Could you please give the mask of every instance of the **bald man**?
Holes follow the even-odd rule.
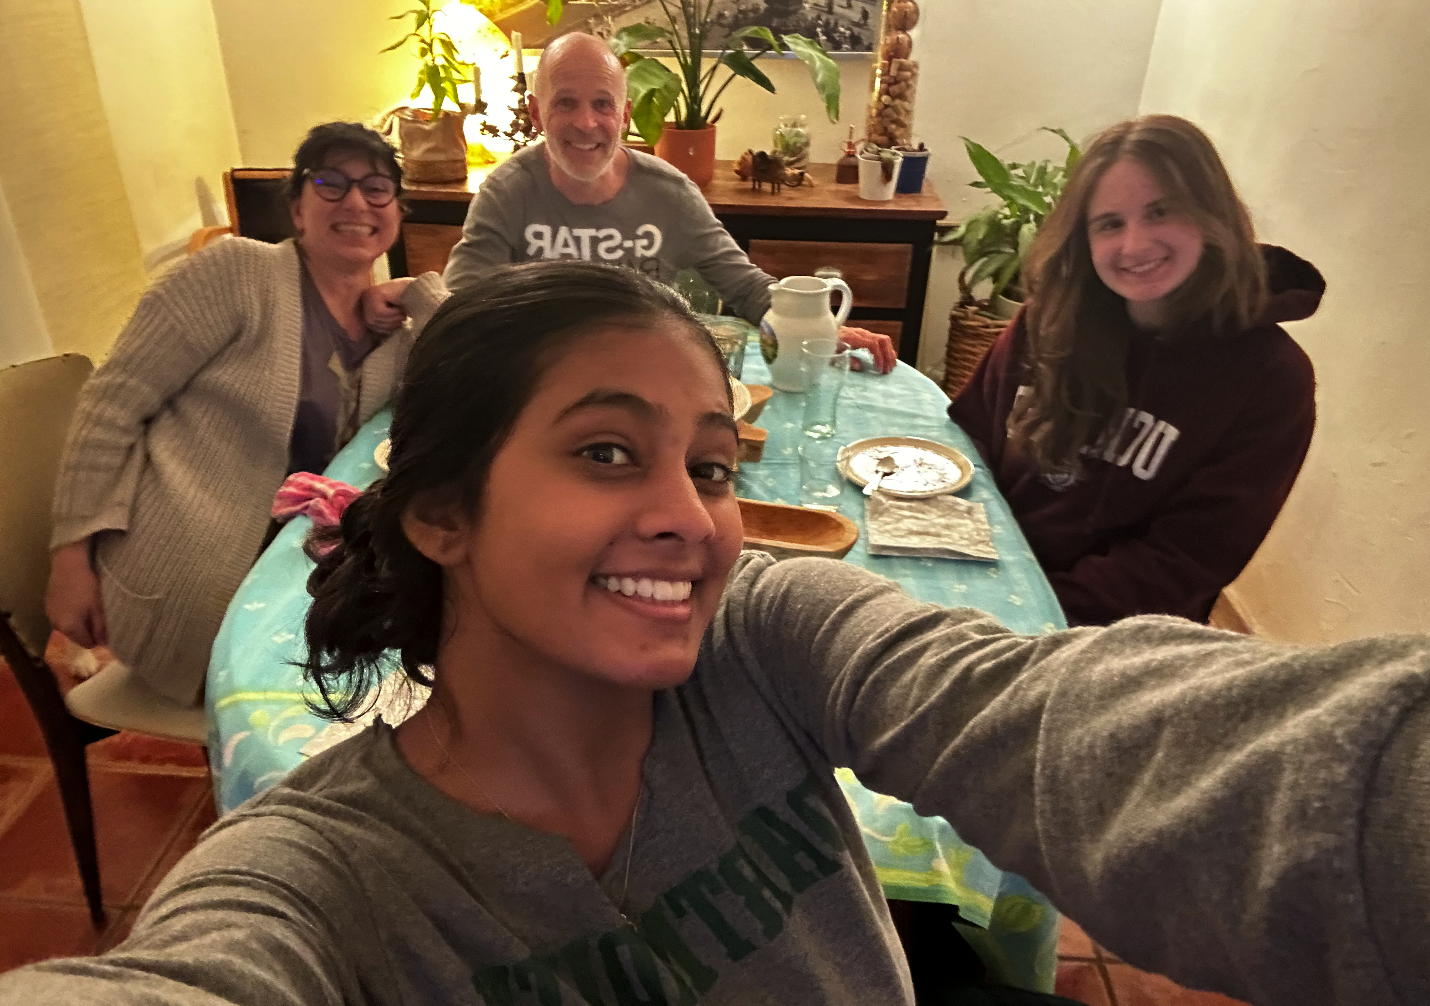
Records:
[[[568,34],[553,41],[544,51],[537,71],[532,116],[545,141],[521,150],[491,173],[471,202],[460,242],[453,248],[443,278],[453,291],[477,283],[487,271],[507,263],[543,259],[579,259],[630,267],[669,285],[680,271],[692,267],[715,289],[731,310],[757,325],[769,308],[772,277],[753,265],[714,215],[697,187],[680,171],[658,158],[623,147],[621,139],[630,115],[624,69],[603,40],[586,34]],[[892,369],[897,358],[889,337],[857,329],[845,329],[841,335],[857,348],[869,349],[880,372]]]

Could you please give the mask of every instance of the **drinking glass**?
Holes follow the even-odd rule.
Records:
[[[837,468],[837,458],[841,445],[830,438],[815,438],[803,437],[799,449],[801,486],[800,491],[800,501],[803,506],[814,509],[838,511],[842,508],[840,502],[845,481]]]
[[[749,330],[744,322],[738,319],[727,319],[715,318],[707,321],[707,327],[725,359],[730,375],[738,380],[741,378]]]
[[[832,437],[836,429],[838,398],[846,376],[850,368],[850,346],[839,339],[811,339],[803,341],[801,348],[806,385],[802,427],[806,436],[820,439]]]

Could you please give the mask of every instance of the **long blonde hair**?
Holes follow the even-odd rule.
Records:
[[[1266,299],[1266,274],[1250,218],[1209,138],[1193,123],[1171,115],[1149,115],[1120,123],[1099,134],[1087,148],[1057,204],[1040,229],[1022,270],[1030,294],[1026,318],[1033,393],[1011,423],[1011,440],[1027,451],[1041,470],[1055,473],[1079,470],[1081,449],[1099,436],[1126,407],[1128,396],[1125,368],[1133,328],[1123,299],[1101,282],[1093,267],[1088,236],[1088,206],[1102,176],[1117,161],[1131,158],[1150,173],[1161,188],[1168,209],[1189,219],[1200,229],[1204,248],[1194,273],[1166,298],[1166,323],[1160,337],[1170,339],[1199,336],[1230,337],[1254,325]]]

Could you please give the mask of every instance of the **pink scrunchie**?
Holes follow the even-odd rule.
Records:
[[[338,524],[346,507],[361,494],[361,490],[347,483],[307,472],[297,472],[287,477],[275,496],[271,511],[273,518],[284,521],[300,515],[308,515],[318,527],[330,527]]]

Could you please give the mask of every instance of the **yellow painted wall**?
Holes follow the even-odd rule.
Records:
[[[35,292],[56,352],[77,351],[101,358],[138,299],[145,280],[139,242],[89,54],[86,31],[77,0],[0,0],[0,92],[5,99],[0,105],[0,178],[18,239],[29,266]]]
[[[1384,0],[1347,4],[1323,0],[1164,0],[1141,108],[1182,114],[1201,124],[1217,142],[1265,240],[1286,245],[1316,263],[1328,279],[1328,294],[1316,317],[1287,327],[1314,360],[1318,382],[1318,428],[1306,466],[1271,536],[1230,593],[1258,629],[1276,637],[1312,643],[1375,633],[1430,630],[1430,397],[1424,388],[1430,371],[1430,284],[1430,191],[1422,181],[1430,155],[1430,14],[1423,5]]]
[[[294,3],[289,0],[212,0],[243,161],[248,167],[287,166],[299,142],[312,126],[328,120],[368,120],[397,100],[407,98],[415,78],[416,64],[412,56],[379,53],[381,49],[402,35],[402,26],[386,18],[411,6],[399,0],[347,3],[335,0]]]
[[[198,225],[217,222],[213,206],[222,207],[222,173],[241,162],[212,7],[196,0],[80,0],[99,91],[143,253],[151,259],[185,240]]]
[[[34,287],[27,260],[3,190],[0,185],[0,306],[0,367],[53,355],[53,349]]]

